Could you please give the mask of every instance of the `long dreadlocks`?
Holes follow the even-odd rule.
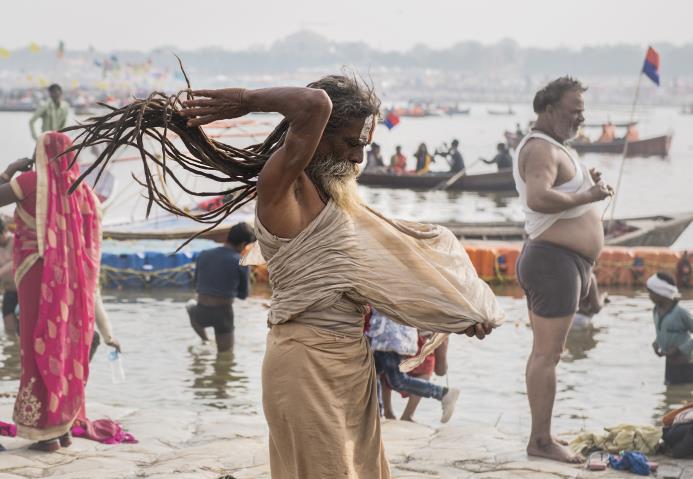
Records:
[[[174,214],[188,217],[210,226],[196,235],[192,239],[216,227],[233,212],[255,198],[257,177],[270,156],[282,146],[289,128],[289,123],[285,118],[263,142],[244,148],[238,148],[209,138],[200,127],[187,127],[188,118],[181,115],[182,104],[181,97],[185,95],[192,100],[189,78],[182,70],[189,88],[169,97],[161,92],[154,92],[145,99],[137,99],[120,109],[104,105],[112,111],[102,116],[89,118],[86,123],[66,128],[63,132],[74,131],[78,132],[73,145],[68,151],[76,151],[75,161],[83,149],[104,143],[106,147],[72,187],[73,190],[89,173],[98,168],[97,182],[113,155],[122,147],[129,146],[137,148],[141,158],[144,172],[144,180],[133,179],[147,188],[147,217],[154,203]],[[332,112],[325,129],[325,135],[334,134],[350,121],[378,114],[380,103],[372,88],[351,75],[329,75],[306,86],[325,90],[332,102]],[[189,195],[204,197],[223,195],[230,199],[211,211],[192,213],[181,208],[169,198],[164,185],[168,176]],[[170,167],[171,161],[190,173],[227,185],[222,191],[196,191],[183,184]],[[187,151],[179,149],[168,136],[169,131],[175,133],[181,140]],[[161,148],[160,153],[145,148],[145,139],[153,139]],[[156,178],[154,165],[162,171],[161,180]]]

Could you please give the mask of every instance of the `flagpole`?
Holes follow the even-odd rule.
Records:
[[[607,232],[611,227],[614,220],[617,199],[620,188],[625,162],[627,156],[629,145],[627,130],[624,141],[624,146],[619,171],[618,177],[611,206],[611,213],[607,228]],[[638,101],[641,82],[643,74],[642,69],[641,69],[638,80],[632,105],[628,129],[633,124],[637,101]]]

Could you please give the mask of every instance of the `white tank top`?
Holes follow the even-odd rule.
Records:
[[[525,217],[525,230],[531,240],[540,235],[560,219],[569,219],[581,216],[592,208],[593,204],[587,204],[574,207],[559,213],[550,214],[537,212],[529,208],[527,202],[526,185],[519,172],[519,156],[522,149],[530,139],[540,139],[548,142],[564,151],[569,157],[573,163],[576,173],[568,182],[552,187],[556,190],[566,193],[580,192],[591,188],[594,184],[587,168],[579,162],[571,152],[563,145],[546,134],[534,131],[524,137],[517,147],[513,159],[513,175]]]

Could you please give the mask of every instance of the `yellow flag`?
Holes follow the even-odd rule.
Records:
[[[32,42],[29,47],[30,52],[33,53],[37,53],[41,51],[41,47],[37,44],[38,43]]]

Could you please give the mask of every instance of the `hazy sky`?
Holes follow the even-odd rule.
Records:
[[[34,42],[53,47],[62,39],[68,48],[127,49],[147,50],[164,45],[176,46],[182,50],[213,46],[229,49],[241,49],[254,45],[266,45],[300,29],[310,29],[335,40],[362,40],[379,49],[405,50],[418,42],[435,47],[444,47],[468,39],[490,44],[504,38],[513,38],[523,46],[556,47],[622,43],[653,44],[660,42],[682,43],[693,42],[693,0],[579,0],[572,2],[561,0],[345,0],[338,1],[288,0],[200,0],[192,1],[170,0],[13,0],[5,3],[0,39],[0,47],[13,49]]]

